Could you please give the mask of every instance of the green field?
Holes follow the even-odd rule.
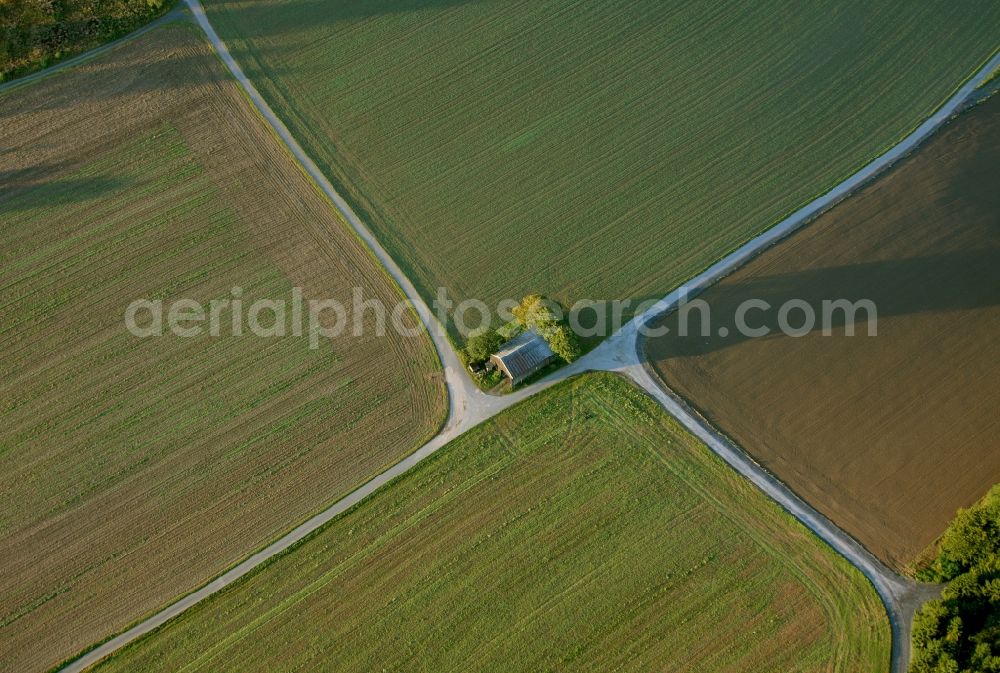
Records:
[[[211,300],[231,297],[233,286],[242,288],[245,308],[256,298],[288,299],[294,285],[306,296],[350,301],[352,287],[390,303],[401,293],[278,143],[192,27],[160,28],[88,64],[0,96],[0,168],[4,182],[0,197],[0,636],[0,671],[43,671],[207,581],[408,453],[437,431],[447,409],[439,367],[427,335],[354,338],[350,330],[310,350],[308,337],[236,336],[229,326],[232,310],[226,309],[220,336],[138,338],[125,330],[125,307],[138,298]]]
[[[997,48],[1000,4],[992,0],[904,0],[803,3],[791,0],[686,2],[654,0],[607,1],[459,0],[252,3],[208,0],[209,17],[255,83],[311,155],[350,199],[427,298],[443,285],[455,299],[475,297],[490,302],[540,291],[568,305],[579,299],[656,298],[845,177],[913,129]]]
[[[875,671],[889,668],[889,625],[875,592],[859,573],[698,443],[650,399],[612,374],[594,374],[565,382],[479,426],[288,553],[96,667],[102,671],[476,670],[489,671],[588,670],[793,671]]]

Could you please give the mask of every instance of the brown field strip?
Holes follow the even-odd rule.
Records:
[[[125,331],[125,307],[136,298],[225,298],[239,285],[246,306],[256,298],[288,299],[294,285],[307,297],[335,298],[349,304],[354,286],[386,302],[399,301],[399,291],[269,132],[192,26],[160,28],[83,66],[0,96],[0,176],[0,531],[0,670],[43,671],[192,589],[411,451],[437,430],[445,414],[445,388],[427,335],[376,337],[369,321],[366,336],[326,339],[313,351],[304,337],[220,336],[137,338]]]
[[[906,568],[942,533],[958,507],[971,505],[1000,477],[1000,258],[1000,98],[995,97],[952,122],[925,146],[884,177],[703,294],[711,309],[713,337],[677,337],[678,313],[666,318],[672,334],[649,342],[649,357],[667,384],[790,486],[884,560],[898,568]],[[750,313],[749,324],[777,329],[778,306],[793,298],[806,300],[820,320],[822,299],[871,299],[878,308],[878,336],[867,337],[867,324],[858,325],[853,338],[834,320],[832,337],[820,334],[821,320],[808,335],[796,338],[776,334],[754,339],[716,335],[722,325],[733,331],[736,308],[747,299],[764,299],[774,308]],[[696,329],[699,313],[691,312],[688,323]],[[794,312],[793,326],[801,324],[802,312]]]

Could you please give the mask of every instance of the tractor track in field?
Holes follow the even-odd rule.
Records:
[[[199,0],[184,0],[215,51],[264,120],[401,288],[427,329],[444,369],[449,401],[448,419],[440,433],[413,453],[210,582],[64,665],[60,671],[80,672],[155,629],[269,561],[397,477],[402,475],[453,439],[504,410],[568,377],[589,371],[614,371],[633,381],[728,464],[838,552],[870,580],[885,605],[892,628],[892,673],[904,673],[908,667],[910,622],[917,606],[940,591],[940,586],[920,584],[894,573],[859,543],[810,506],[687,407],[659,380],[644,361],[643,326],[673,309],[681,298],[706,288],[853,193],[908,154],[950,118],[1000,64],[998,52],[954,93],[938,110],[900,142],[823,195],[733,251],[655,304],[582,358],[535,383],[501,397],[483,393],[467,375],[442,326],[409,279],[302,148],[241,69],[207,19]],[[62,70],[170,21],[187,17],[177,8],[146,27],[119,40],[55,66]],[[54,72],[47,70],[9,84],[16,87]]]

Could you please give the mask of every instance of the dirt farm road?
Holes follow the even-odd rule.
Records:
[[[845,532],[829,521],[699,419],[664,388],[644,364],[642,329],[650,320],[671,310],[681,297],[680,289],[673,291],[581,359],[534,384],[502,397],[481,392],[466,374],[444,330],[408,278],[309,157],[245,75],[211,25],[199,0],[184,0],[217,53],[263,118],[399,285],[425,325],[444,368],[449,399],[449,415],[442,431],[418,450],[209,583],[84,654],[59,670],[69,673],[84,670],[229,585],[288,548],[414,466],[469,429],[565,378],[587,371],[603,370],[621,373],[641,387],[724,460],[848,560],[870,579],[883,601],[891,620],[893,640],[892,673],[904,673],[909,659],[909,624],[915,607],[941,588],[917,584],[892,572]],[[1000,64],[998,52],[933,115],[899,143],[828,192],[703,271],[683,286],[692,293],[704,288],[831,207],[907,154],[945,122]]]

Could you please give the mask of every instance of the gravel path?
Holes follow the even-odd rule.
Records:
[[[426,326],[444,367],[449,398],[449,413],[444,430],[417,451],[203,587],[181,599],[66,665],[61,671],[81,671],[156,628],[230,584],[299,541],[382,486],[401,475],[459,435],[517,403],[570,376],[587,371],[602,370],[620,372],[641,387],[722,458],[846,558],[871,580],[886,606],[893,628],[893,673],[905,672],[909,653],[909,626],[914,608],[941,588],[918,584],[896,575],[855,541],[698,418],[657,381],[644,364],[640,326],[676,306],[680,291],[672,292],[586,356],[537,383],[504,396],[491,396],[480,391],[466,374],[444,330],[408,278],[308,156],[240,68],[207,19],[199,0],[184,0],[219,56],[262,116],[405,293]],[[957,111],[964,100],[1000,63],[1000,52],[968,81],[930,118],[898,144],[834,188],[705,270],[685,285],[690,292],[706,287],[849,195],[912,150]],[[130,37],[161,24],[161,20]]]

